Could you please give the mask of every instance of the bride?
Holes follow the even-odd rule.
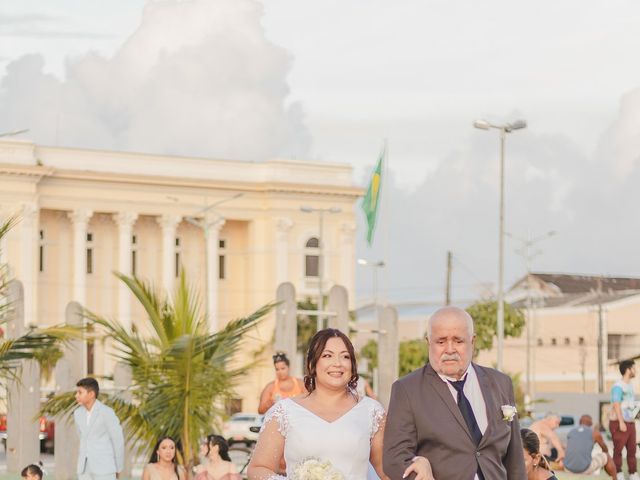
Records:
[[[279,401],[267,412],[261,432],[248,469],[249,480],[276,480],[285,478],[276,474],[280,459],[284,456],[287,465],[286,478],[300,480],[307,478],[326,478],[350,480],[366,480],[370,462],[380,479],[389,480],[382,470],[382,448],[385,413],[381,403],[368,397],[359,397],[355,391],[358,378],[354,348],[347,336],[338,330],[329,328],[319,331],[312,339],[307,353],[304,382],[308,393]],[[415,472],[420,480],[432,479],[430,465],[424,457],[417,457],[407,471]],[[311,469],[323,473],[310,475]]]

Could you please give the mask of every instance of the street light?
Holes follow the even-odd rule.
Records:
[[[0,138],[5,137],[15,136],[20,134],[25,133],[29,131],[29,129],[24,129],[22,130],[13,131],[2,133],[0,133]]]
[[[375,328],[379,331],[381,330],[381,325],[379,324],[378,303],[378,269],[385,267],[385,262],[381,260],[377,261],[371,261],[364,259],[357,259],[357,264],[363,266],[372,267],[373,275],[373,301],[374,311],[376,326]]]
[[[527,281],[526,285],[527,291],[526,305],[527,317],[526,334],[527,338],[526,351],[526,377],[528,404],[533,397],[532,380],[533,376],[532,348],[533,326],[534,316],[532,312],[533,306],[531,291],[532,289],[531,281],[532,261],[536,256],[542,254],[542,250],[538,249],[533,252],[532,248],[534,245],[557,234],[554,229],[538,236],[532,238],[530,232],[527,232],[527,238],[518,237],[507,232],[504,234],[520,243],[520,248],[516,249],[516,253],[524,258],[526,267]]]
[[[301,206],[300,211],[307,213],[318,213],[319,218],[318,251],[318,290],[317,321],[317,331],[320,331],[323,327],[323,319],[319,312],[324,311],[323,280],[323,270],[322,266],[324,245],[323,236],[323,230],[324,214],[327,213],[336,214],[342,211],[340,207],[316,208],[308,206]]]
[[[512,131],[525,128],[527,124],[525,120],[518,120],[500,125],[493,124],[485,120],[476,120],[473,124],[476,129],[488,130],[492,128],[500,131],[500,195],[499,218],[499,266],[498,270],[497,317],[497,369],[502,371],[503,367],[504,320],[504,301],[503,297],[504,269],[504,160],[506,135]]]

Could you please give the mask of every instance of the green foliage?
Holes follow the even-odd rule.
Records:
[[[311,339],[316,332],[317,328],[317,321],[315,316],[303,315],[297,315],[297,351],[305,353],[307,349]],[[317,301],[307,297],[305,300],[297,302],[297,308],[301,310],[317,310]]]
[[[419,339],[414,339],[400,342],[399,349],[399,376],[404,376],[416,369],[424,366],[428,358],[428,349],[425,340]],[[370,374],[378,365],[378,347],[376,341],[371,339],[364,345],[360,351],[360,355],[368,360],[368,369]]]
[[[525,416],[526,409],[525,400],[525,393],[524,389],[522,385],[521,373],[516,373],[504,372],[511,377],[514,390],[514,394],[516,402],[516,406],[518,413],[518,415],[522,417]]]
[[[492,348],[493,340],[496,336],[497,324],[497,302],[493,301],[480,301],[472,305],[465,310],[473,317],[476,339],[474,357],[480,350],[488,350]],[[525,315],[519,310],[504,302],[504,337],[518,337],[522,334],[525,324]]]
[[[117,321],[104,318],[86,310],[85,316],[99,335],[110,340],[115,359],[130,368],[132,379],[130,387],[123,395],[101,395],[101,400],[112,407],[122,420],[126,435],[147,455],[160,435],[169,435],[180,440],[184,450],[179,460],[190,470],[197,458],[198,439],[211,432],[213,425],[219,425],[226,399],[233,398],[235,385],[244,378],[251,365],[238,366],[233,359],[256,325],[274,306],[266,305],[250,315],[230,322],[221,331],[209,333],[205,315],[201,310],[199,298],[187,285],[185,275],[182,274],[172,303],[165,297],[153,291],[150,285],[137,278],[116,274],[129,288],[147,313],[146,325],[130,331]],[[67,393],[53,398],[44,405],[42,414],[63,414],[72,410],[71,394]],[[151,332],[145,336],[141,332]]]

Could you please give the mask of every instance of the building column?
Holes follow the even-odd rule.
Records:
[[[37,258],[37,245],[39,217],[39,209],[35,203],[23,204],[21,215],[20,228],[21,255],[20,266],[20,276],[24,289],[24,324],[27,326],[38,324],[37,311],[37,292],[38,280],[35,260]]]
[[[289,218],[282,217],[276,219],[276,228],[275,249],[276,253],[275,258],[276,287],[285,282],[289,281],[289,264],[288,260],[289,252],[289,232],[293,225],[293,221]]]
[[[217,332],[220,326],[218,319],[219,315],[218,308],[219,259],[219,242],[220,232],[225,223],[225,219],[220,219],[205,226],[206,272],[206,292],[207,308],[206,308],[210,332]]]
[[[138,214],[133,212],[120,212],[114,215],[114,220],[118,227],[118,271],[127,276],[132,276],[132,238],[133,226],[137,218]],[[121,324],[130,332],[132,324],[131,311],[131,292],[123,281],[118,281],[118,318]]]
[[[339,246],[340,252],[340,280],[336,283],[343,285],[347,290],[349,294],[349,305],[351,309],[353,306],[355,294],[354,290],[355,286],[355,265],[353,260],[355,257],[355,246],[354,237],[356,229],[356,225],[352,223],[343,223],[340,227],[340,242]]]
[[[93,214],[92,210],[80,208],[68,213],[68,216],[72,222],[73,236],[73,253],[72,300],[77,302],[84,307],[86,307],[86,285],[87,255],[86,248],[88,224]]]
[[[162,286],[168,297],[171,297],[174,291],[175,279],[175,246],[176,230],[178,223],[182,220],[182,216],[166,214],[156,218],[162,230],[162,250],[161,254],[162,260]]]

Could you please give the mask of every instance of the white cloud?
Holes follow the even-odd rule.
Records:
[[[38,55],[25,56],[8,64],[0,95],[0,128],[28,127],[36,143],[240,159],[260,160],[276,156],[306,156],[310,141],[301,107],[288,101],[289,90],[286,81],[292,60],[285,50],[274,45],[265,38],[261,23],[262,7],[254,0],[196,0],[188,2],[161,2],[147,4],[139,28],[114,55],[108,58],[90,53],[67,61],[64,81],[44,73],[44,60]]]

